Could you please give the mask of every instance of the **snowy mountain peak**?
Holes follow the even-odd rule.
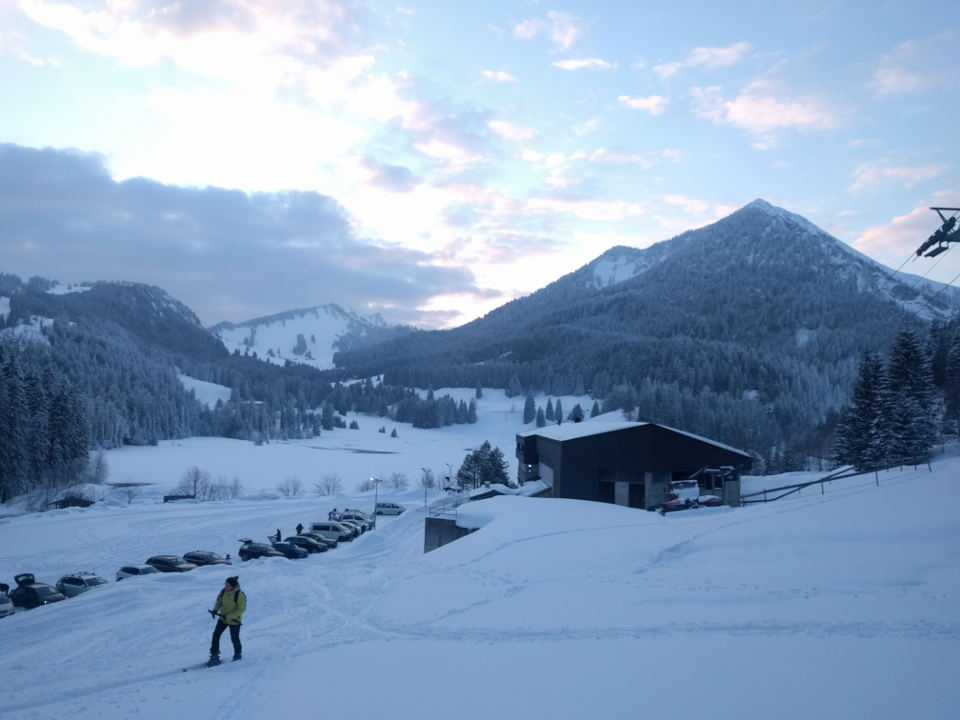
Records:
[[[228,351],[248,355],[279,365],[289,363],[310,365],[319,369],[334,368],[333,356],[337,351],[392,335],[397,330],[386,324],[380,315],[361,315],[332,303],[316,307],[294,310],[254,319],[237,324],[223,322],[211,328],[210,332],[220,339]]]

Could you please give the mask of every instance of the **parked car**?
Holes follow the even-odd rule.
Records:
[[[276,550],[289,559],[304,559],[309,555],[308,551],[289,541],[285,541],[281,542],[274,542],[270,545]]]
[[[404,512],[405,508],[400,504],[392,502],[378,502],[375,507],[375,511],[377,515],[398,515]]]
[[[160,571],[155,567],[151,565],[129,565],[127,566],[123,566],[116,572],[116,580],[118,581],[125,578],[132,577],[136,577],[144,575],[156,574]]]
[[[15,610],[13,603],[9,595],[9,586],[0,582],[0,618],[13,614]]]
[[[35,576],[30,573],[22,573],[13,577],[18,586],[10,594],[11,601],[16,607],[31,608],[64,600],[66,596],[59,592],[53,587],[47,584],[36,582]]]
[[[361,525],[364,532],[370,529],[374,526],[373,518],[368,514],[358,510],[348,509],[341,516],[342,520],[355,522]]]
[[[232,564],[230,560],[212,551],[193,550],[184,554],[183,559],[198,566],[219,565],[228,565]]]
[[[319,521],[311,524],[310,531],[325,537],[337,540],[339,542],[353,539],[353,532],[336,521]]]
[[[315,553],[324,552],[328,549],[327,545],[313,538],[301,535],[287,537],[284,541],[285,542],[294,544],[308,553]]]
[[[359,537],[366,530],[361,525],[353,521],[341,519],[342,520],[337,521],[343,526],[348,529],[351,533],[353,538]]]
[[[62,576],[57,582],[55,586],[57,591],[69,598],[80,594],[95,587],[107,585],[107,581],[103,578],[93,573],[85,572]]]
[[[326,549],[334,549],[338,547],[338,540],[326,537],[317,533],[305,531],[298,535],[300,535],[314,540],[323,545],[325,545]]]
[[[253,542],[250,538],[241,539],[242,544],[238,552],[242,561],[246,561],[257,558],[264,557],[283,557],[283,553],[264,543]]]
[[[185,572],[196,569],[197,565],[186,561],[183,557],[172,555],[158,555],[147,559],[146,564],[153,566],[159,571],[164,573],[175,572]]]
[[[687,479],[670,482],[665,502],[660,508],[665,512],[687,509],[703,506],[714,507],[722,505],[722,499],[718,496],[710,494],[701,495],[699,484],[696,479]]]

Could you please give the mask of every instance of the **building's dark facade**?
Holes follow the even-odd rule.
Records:
[[[718,494],[727,505],[738,505],[740,500],[740,474],[752,467],[752,458],[745,452],[689,433],[650,423],[585,421],[534,429],[517,435],[518,480],[524,482],[539,478],[552,487],[552,497],[601,501],[641,508],[653,508],[665,502],[669,481],[684,479],[705,468],[728,468],[726,473],[705,473],[701,483],[701,494]]]

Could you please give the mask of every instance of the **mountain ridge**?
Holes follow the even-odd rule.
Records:
[[[860,357],[864,351],[886,352],[901,324],[948,317],[960,307],[960,291],[901,276],[858,252],[799,216],[758,199],[721,220],[643,249],[614,247],[578,269],[527,296],[512,301],[457,329],[421,332],[388,343],[336,355],[337,366],[358,377],[381,371],[387,383],[417,387],[510,386],[515,394],[534,391],[563,396],[585,390],[605,400],[604,410],[627,406],[642,418],[681,428],[766,455],[772,449],[808,436],[846,403]],[[809,449],[825,455],[823,446]]]
[[[362,315],[351,310],[346,310],[335,302],[312,307],[286,311],[237,323],[221,322],[209,328],[210,332],[221,341],[228,351],[255,357],[279,365],[290,363],[308,365],[322,370],[334,368],[333,357],[338,350],[348,350],[386,340],[408,331],[402,326],[389,326],[379,314]]]

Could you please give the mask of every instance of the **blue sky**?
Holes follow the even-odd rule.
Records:
[[[931,205],[960,206],[958,99],[952,88],[958,42],[954,2],[566,2],[404,3],[223,0],[61,2],[0,0],[0,271],[77,281],[120,278],[159,285],[192,307],[206,325],[330,302],[429,328],[460,324],[569,273],[616,244],[642,247],[712,222],[758,197],[798,213],[884,264],[897,269],[939,224]],[[960,274],[955,252],[907,263],[905,270],[947,282]]]

